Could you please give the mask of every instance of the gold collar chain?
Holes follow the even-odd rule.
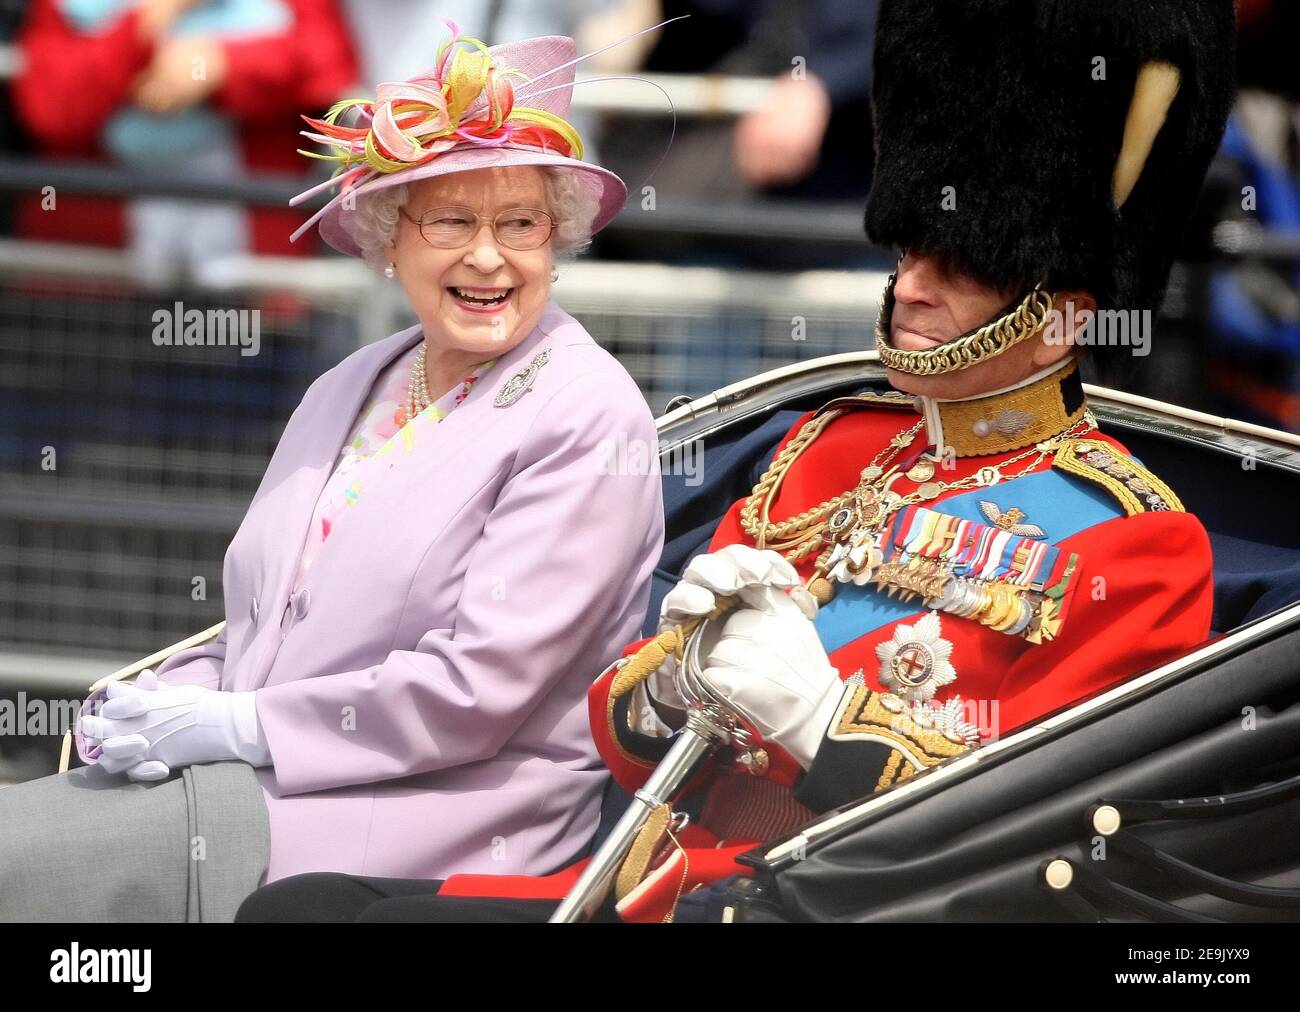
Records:
[[[1002,354],[1011,347],[1037,334],[1048,324],[1055,302],[1054,296],[1037,286],[996,319],[962,336],[925,350],[899,350],[890,345],[890,329],[894,304],[895,273],[891,275],[883,292],[876,322],[876,342],[880,362],[887,368],[917,376],[942,375],[969,368]]]

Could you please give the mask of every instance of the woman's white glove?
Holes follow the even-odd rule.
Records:
[[[816,616],[816,601],[802,588],[802,582],[793,566],[778,553],[770,550],[759,550],[747,545],[733,544],[711,553],[696,556],[688,565],[680,582],[664,598],[661,607],[660,631],[712,613],[719,597],[738,597],[749,607],[762,611],[769,611],[767,590],[791,591],[787,601],[793,601],[809,619]],[[674,686],[675,661],[671,656],[647,681],[647,689],[654,700],[683,711],[686,705]]]
[[[97,715],[82,716],[80,731],[85,736],[101,740],[103,751],[97,765],[111,773],[125,771],[133,781],[163,780],[175,769],[193,764],[238,759],[258,767],[270,764],[270,752],[256,715],[254,692],[226,692],[195,685],[167,686],[150,670],[145,670],[133,683],[117,682],[107,686],[108,698]]]
[[[764,741],[782,747],[806,770],[810,767],[843,694],[844,684],[830,661],[806,612],[789,596],[773,587],[761,592],[763,608],[746,607],[726,615],[719,637],[708,653],[700,679],[757,729]]]

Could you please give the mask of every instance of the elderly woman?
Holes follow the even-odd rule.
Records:
[[[402,85],[382,85],[371,103],[344,103],[307,134],[338,147],[343,189],[312,221],[336,249],[368,259],[401,284],[420,323],[357,352],[314,382],[293,414],[224,562],[226,625],[215,641],[174,654],[134,684],[113,683],[98,713],[83,715],[77,747],[89,767],[0,791],[0,915],[8,919],[227,919],[259,882],[317,869],[386,876],[441,877],[453,871],[547,872],[581,854],[591,841],[605,777],[587,726],[585,692],[607,655],[639,627],[662,538],[662,509],[657,474],[615,474],[610,449],[621,439],[654,445],[653,419],[631,378],[550,296],[555,257],[580,247],[615,215],[627,192],[615,175],[580,161],[580,140],[565,120],[573,77],[571,39],[543,38],[486,50],[469,39],[449,43],[428,75]],[[339,127],[338,113],[361,104],[361,126]]]

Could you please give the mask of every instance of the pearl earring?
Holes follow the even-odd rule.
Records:
[[[384,276],[390,279],[394,277],[396,272],[394,264],[390,260],[384,268]]]
[[[557,281],[559,276],[558,268],[553,267],[551,271],[550,278],[551,282],[553,283]]]

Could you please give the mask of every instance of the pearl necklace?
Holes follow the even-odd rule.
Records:
[[[429,407],[430,401],[427,389],[427,381],[425,364],[426,356],[426,345],[422,342],[413,362],[411,375],[408,385],[408,392],[406,408],[406,416],[408,422],[414,419],[416,415]]]

